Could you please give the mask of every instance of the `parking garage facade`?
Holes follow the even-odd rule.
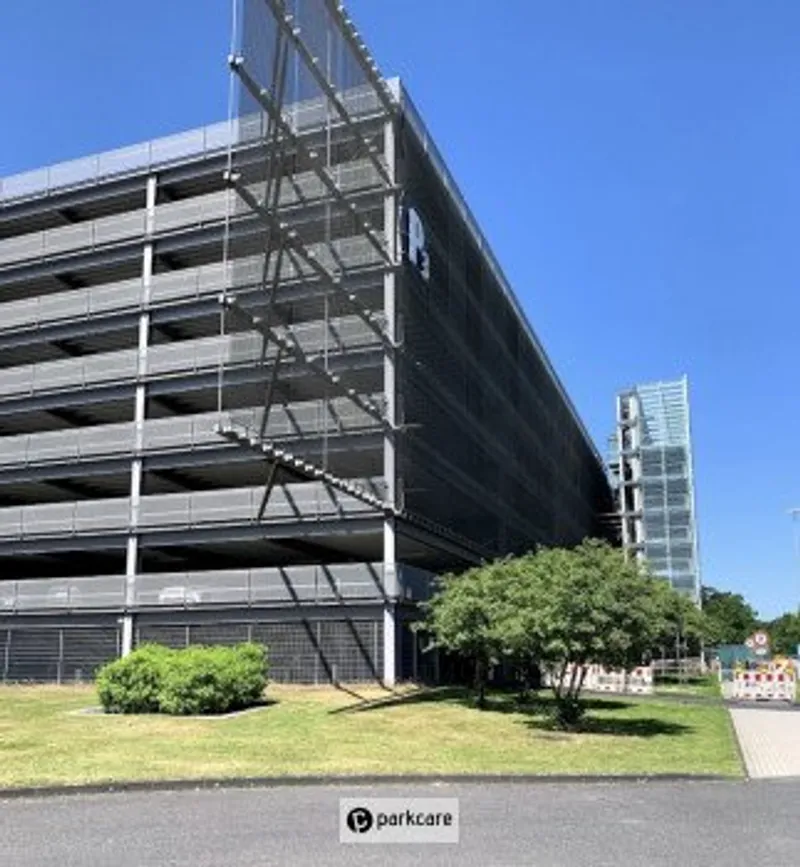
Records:
[[[230,64],[240,91],[232,121],[0,181],[0,669],[4,681],[90,679],[97,666],[149,640],[175,646],[253,640],[268,644],[274,680],[307,682],[435,678],[437,662],[410,628],[436,574],[545,544],[572,544],[601,532],[611,501],[601,460],[404,88],[379,78],[341,9],[325,0],[308,1],[308,26],[289,26],[278,13],[250,26]],[[317,28],[335,35],[351,64],[341,80],[315,69],[307,54]],[[267,41],[286,69],[309,68],[280,92],[271,78],[282,66],[258,61]],[[261,1],[258,16],[282,4]]]

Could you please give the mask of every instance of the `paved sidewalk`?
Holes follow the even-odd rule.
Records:
[[[787,713],[780,710],[768,709],[731,708],[731,715],[749,776],[756,778],[791,777],[800,777],[800,713]]]

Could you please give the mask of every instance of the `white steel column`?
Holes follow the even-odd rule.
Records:
[[[391,345],[386,349],[384,357],[384,388],[387,424],[384,435],[384,476],[386,487],[385,501],[396,510],[398,506],[396,451],[395,431],[397,426],[397,393],[395,352],[393,348],[397,342],[396,312],[396,273],[392,270],[385,273],[384,280],[384,308],[386,320],[386,332]],[[383,564],[385,597],[383,613],[383,683],[388,686],[394,685],[397,677],[397,650],[399,635],[397,619],[398,595],[395,518],[393,514],[387,514],[384,521],[383,534]],[[397,199],[394,192],[389,191],[384,200],[385,239],[387,248],[394,263],[398,260],[398,230]],[[388,172],[394,185],[396,169],[395,126],[391,119],[384,125],[384,155]]]
[[[153,271],[153,249],[152,234],[154,226],[157,186],[157,179],[154,175],[147,178],[146,199],[146,236],[143,254],[142,279],[142,297],[143,311],[139,318],[137,379],[134,409],[135,437],[134,444],[134,455],[131,466],[129,533],[126,552],[126,585],[125,602],[126,612],[123,618],[122,643],[122,656],[129,654],[133,647],[133,616],[130,611],[135,601],[135,585],[139,564],[139,540],[137,531],[142,487],[142,460],[143,430],[146,408],[146,388],[144,383],[150,327],[149,301]]]

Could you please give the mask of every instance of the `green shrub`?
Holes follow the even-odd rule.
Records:
[[[244,643],[232,648],[223,648],[235,651],[234,657],[230,665],[230,675],[234,693],[234,707],[240,707],[251,706],[261,700],[267,684],[268,674],[268,660],[266,646],[255,643]]]
[[[159,709],[159,696],[165,669],[170,665],[171,657],[176,652],[155,643],[142,646],[128,656],[104,665],[97,674],[96,681],[100,701],[106,713],[156,713]]]
[[[176,715],[222,713],[251,705],[261,698],[266,682],[266,660],[263,648],[256,645],[244,645],[237,647],[192,647],[178,654],[166,671],[160,695],[160,705],[163,712]]]
[[[107,712],[122,713],[158,712],[175,715],[193,715],[222,713],[250,706],[260,700],[267,683],[267,663],[266,648],[256,644],[243,644],[234,647],[214,646],[195,646],[179,651],[153,646],[142,647],[123,659],[110,663],[100,671],[97,680],[101,703]]]

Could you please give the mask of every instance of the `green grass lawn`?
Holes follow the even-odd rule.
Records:
[[[273,703],[266,708],[229,719],[200,719],[151,716],[110,716],[75,713],[98,703],[91,687],[0,686],[0,787],[134,780],[298,774],[421,773],[711,773],[742,775],[726,710],[716,706],[688,706],[655,699],[645,703],[591,699],[584,732],[568,734],[551,730],[544,702],[519,707],[512,696],[491,695],[489,710],[476,710],[461,690],[410,690],[394,694],[372,687],[343,689],[272,686],[266,691]]]
[[[703,677],[693,677],[682,680],[675,676],[658,678],[655,683],[655,693],[667,695],[683,695],[716,698],[721,698],[720,684],[717,675],[707,675]]]

